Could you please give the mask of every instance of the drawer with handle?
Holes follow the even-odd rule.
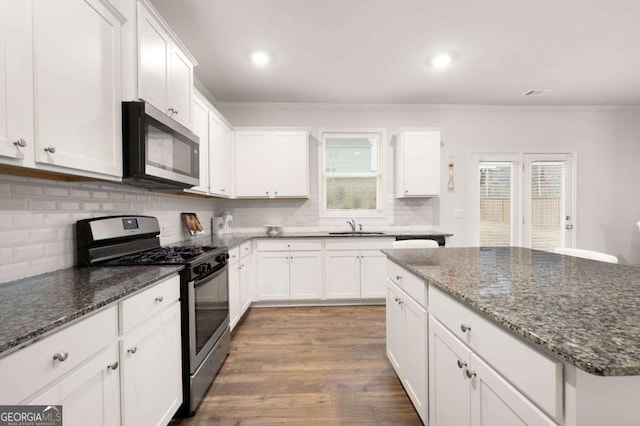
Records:
[[[288,240],[280,239],[274,240],[257,240],[256,247],[257,251],[287,251],[291,250],[296,251],[306,251],[321,250],[322,246],[321,240],[317,239],[309,239],[311,240],[299,239]]]
[[[113,306],[107,309],[86,317],[71,325],[0,360],[0,375],[2,382],[11,386],[0,386],[0,404],[15,404],[19,403],[72,370],[109,345],[117,339],[117,307]]]
[[[513,335],[494,322],[464,305],[434,286],[429,286],[429,312],[450,331],[517,388],[539,407],[554,419],[559,420],[563,414],[563,363],[540,352],[524,340]]]
[[[168,307],[173,303],[179,300],[180,292],[180,279],[177,274],[136,294],[120,302],[120,333],[124,334],[131,330],[152,316]]]
[[[239,248],[240,254],[240,258],[244,258],[247,256],[251,253],[251,242],[244,242]]]
[[[389,280],[396,284],[412,297],[417,302],[423,307],[427,307],[427,285],[422,279],[407,270],[398,264],[391,260],[387,260],[386,265],[387,276]]]

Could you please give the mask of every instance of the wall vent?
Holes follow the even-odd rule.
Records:
[[[538,96],[549,91],[548,89],[535,89],[533,90],[529,90],[522,94],[522,96]]]

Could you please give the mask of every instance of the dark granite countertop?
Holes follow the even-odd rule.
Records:
[[[539,347],[589,373],[602,376],[640,375],[640,267],[613,264],[516,247],[496,248],[455,248],[382,250],[389,258],[477,311]]]
[[[9,350],[31,342],[35,339],[82,316],[98,309],[180,271],[183,266],[141,266],[119,267],[92,267],[70,268],[13,281],[0,285],[0,356],[4,356]]]
[[[225,246],[230,249],[238,246],[247,241],[254,239],[288,239],[329,238],[347,238],[351,239],[374,238],[394,238],[398,236],[407,237],[450,237],[454,234],[435,231],[386,231],[382,234],[346,235],[341,235],[331,234],[326,230],[321,232],[286,232],[280,235],[274,236],[268,236],[266,232],[258,233],[238,233],[214,235],[207,235],[197,236],[179,243],[175,243],[175,245],[186,244]]]

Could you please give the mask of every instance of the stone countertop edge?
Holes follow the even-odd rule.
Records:
[[[445,232],[433,231],[417,231],[419,232],[403,231],[385,232],[382,234],[369,234],[359,235],[331,234],[322,230],[321,232],[299,232],[285,233],[275,236],[270,236],[265,233],[238,233],[207,235],[198,236],[168,245],[183,245],[194,244],[218,246],[224,246],[230,249],[237,247],[246,242],[254,239],[267,240],[287,239],[322,238],[337,238],[358,240],[362,239],[377,238],[394,238],[399,236],[430,237],[450,237],[454,234]]]
[[[566,362],[581,370],[596,376],[609,377],[640,376],[640,364],[625,366],[609,366],[604,359],[600,365],[596,365],[592,362],[582,359],[563,348],[541,337],[534,332],[506,318],[493,310],[486,307],[469,297],[469,295],[456,290],[442,283],[399,258],[394,256],[393,249],[385,249],[380,251],[389,259],[424,280],[427,285],[433,285],[459,302],[471,308],[498,325],[512,335],[527,341],[535,347],[556,359]]]
[[[182,265],[172,266],[97,267],[74,267],[24,278],[0,284],[0,354],[1,358],[38,341],[74,323],[79,319],[120,301],[162,280],[178,273],[183,269]]]

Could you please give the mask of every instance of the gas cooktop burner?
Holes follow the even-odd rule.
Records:
[[[184,247],[177,246],[161,247],[154,249],[123,256],[109,263],[116,264],[156,264],[160,263],[171,264],[180,264],[185,263],[198,256],[206,252],[216,249],[216,247],[208,246],[188,246]]]

